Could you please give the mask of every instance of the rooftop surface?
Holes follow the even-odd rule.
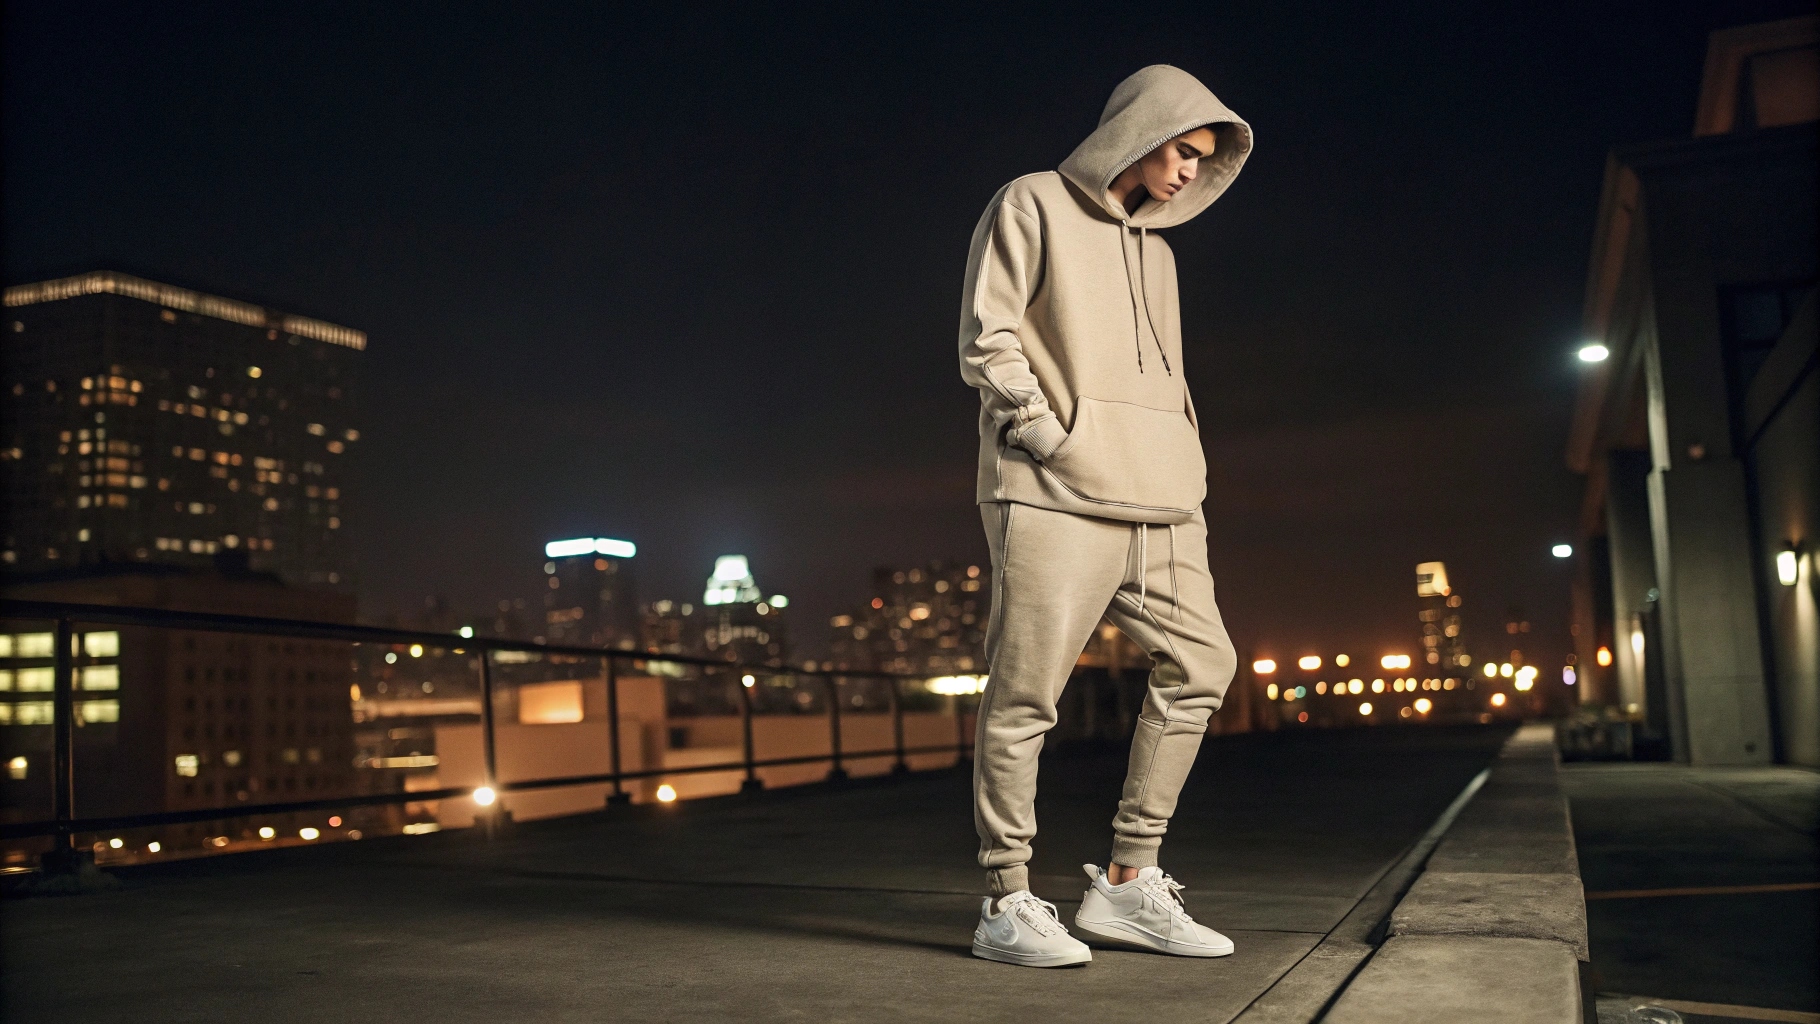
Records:
[[[134,1022],[231,1020],[654,1021],[1076,1021],[1127,1015],[1141,991],[1145,1024],[1230,1021],[1320,941],[1494,756],[1508,729],[1383,728],[1209,738],[1163,848],[1163,867],[1186,885],[1190,911],[1234,938],[1238,952],[1220,960],[1190,960],[1100,949],[1084,968],[1040,971],[981,961],[968,952],[984,878],[975,866],[967,775],[949,771],[873,783],[813,787],[509,826],[490,839],[479,830],[270,851],[129,870],[114,891],[6,901],[0,926],[6,1019],[79,1019],[129,1015]],[[1123,755],[1062,753],[1044,756],[1032,887],[1070,919],[1086,882],[1079,865],[1106,857]]]

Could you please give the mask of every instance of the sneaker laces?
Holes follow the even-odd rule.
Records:
[[[1005,898],[1000,905],[1001,912],[1017,912],[1019,919],[1027,923],[1042,936],[1051,936],[1066,930],[1060,924],[1056,906],[1037,897],[1027,889]]]
[[[1184,898],[1181,894],[1186,888],[1167,874],[1160,872],[1140,883],[1140,888],[1169,910],[1171,914],[1189,922],[1193,920],[1190,914],[1186,911]]]

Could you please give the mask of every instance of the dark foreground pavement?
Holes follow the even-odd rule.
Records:
[[[1562,770],[1562,787],[1569,796],[1587,902],[1593,984],[1600,992],[1651,997],[1660,1004],[1711,1004],[1820,1014],[1820,892],[1810,887],[1820,880],[1820,773],[1796,768],[1698,768],[1665,764],[1578,764]],[[1688,1021],[1796,1019],[1693,1012],[1682,1006]]]
[[[1102,950],[1086,968],[1040,971],[984,962],[968,953],[980,890],[965,776],[952,772],[842,788],[819,787],[514,826],[490,840],[477,831],[283,850],[132,870],[117,891],[7,901],[3,906],[4,1019],[175,1021],[797,1021],[1109,1020],[1221,1022],[1231,1020],[1320,941],[1494,756],[1508,729],[1391,728],[1217,738],[1207,742],[1164,847],[1164,867],[1185,883],[1192,912],[1235,938],[1237,954],[1208,962]],[[1045,757],[1033,888],[1071,917],[1085,883],[1078,864],[1104,859],[1123,763],[1116,755]]]

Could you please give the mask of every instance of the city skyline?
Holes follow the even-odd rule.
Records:
[[[714,556],[743,551],[809,623],[830,619],[862,597],[867,565],[986,560],[971,488],[975,399],[953,367],[954,300],[970,227],[996,185],[1055,164],[1090,126],[1108,87],[1137,65],[1168,60],[1201,75],[1254,123],[1260,141],[1245,178],[1204,222],[1171,234],[1182,270],[1188,368],[1210,461],[1210,556],[1233,637],[1245,648],[1309,636],[1351,649],[1407,632],[1407,566],[1444,559],[1474,597],[1465,628],[1485,637],[1510,604],[1530,609],[1537,640],[1566,655],[1568,572],[1547,551],[1572,536],[1577,486],[1559,457],[1576,383],[1582,288],[1599,176],[1611,145],[1688,133],[1707,29],[1755,15],[1738,7],[1661,11],[1523,8],[1490,34],[1448,17],[1193,13],[1110,40],[1062,17],[1049,33],[1005,32],[1004,14],[899,13],[886,22],[706,10],[632,24],[611,13],[543,13],[473,32],[369,11],[355,30],[306,13],[286,21],[252,12],[90,20],[49,8],[9,10],[6,236],[9,284],[109,265],[223,293],[253,295],[371,332],[358,484],[374,501],[355,531],[366,614],[409,613],[435,593],[462,607],[492,607],[544,540],[600,532],[640,542],[642,583],[655,595],[689,595]],[[654,189],[654,171],[705,134],[738,157],[736,172]],[[1034,70],[979,97],[983,38]],[[294,53],[241,90],[237,52]],[[1517,104],[1507,84],[1542,63],[1555,70]],[[881,121],[901,129],[855,150]]]

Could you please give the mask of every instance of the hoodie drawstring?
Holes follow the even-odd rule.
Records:
[[[1155,344],[1158,349],[1168,375],[1173,376],[1173,370],[1169,363],[1166,350],[1162,344],[1148,305],[1147,282],[1144,254],[1147,228],[1139,226],[1139,280],[1136,293],[1130,296],[1133,310],[1134,338],[1139,372],[1144,373],[1141,339],[1142,329],[1138,319],[1138,311],[1140,299],[1142,303],[1144,324],[1149,326]],[[1129,271],[1129,258],[1123,243],[1125,234],[1130,228],[1129,222],[1122,222],[1120,247],[1130,292]]]
[[[1134,343],[1137,359],[1137,363],[1140,374],[1144,373],[1141,340],[1141,329],[1138,322],[1138,301],[1136,296],[1130,294],[1129,269],[1129,258],[1124,245],[1124,237],[1128,230],[1129,226],[1128,222],[1123,222],[1120,228],[1121,233],[1120,246],[1122,261],[1127,278],[1128,296],[1131,300],[1133,314],[1134,336]],[[1142,263],[1140,258],[1140,275],[1142,272]]]
[[[1168,361],[1166,351],[1162,345],[1159,335],[1154,325],[1148,305],[1147,282],[1144,257],[1146,234],[1146,228],[1140,226],[1139,257],[1139,289],[1143,302],[1145,319],[1150,328],[1155,343],[1158,349],[1168,375],[1172,376],[1173,372]]]

